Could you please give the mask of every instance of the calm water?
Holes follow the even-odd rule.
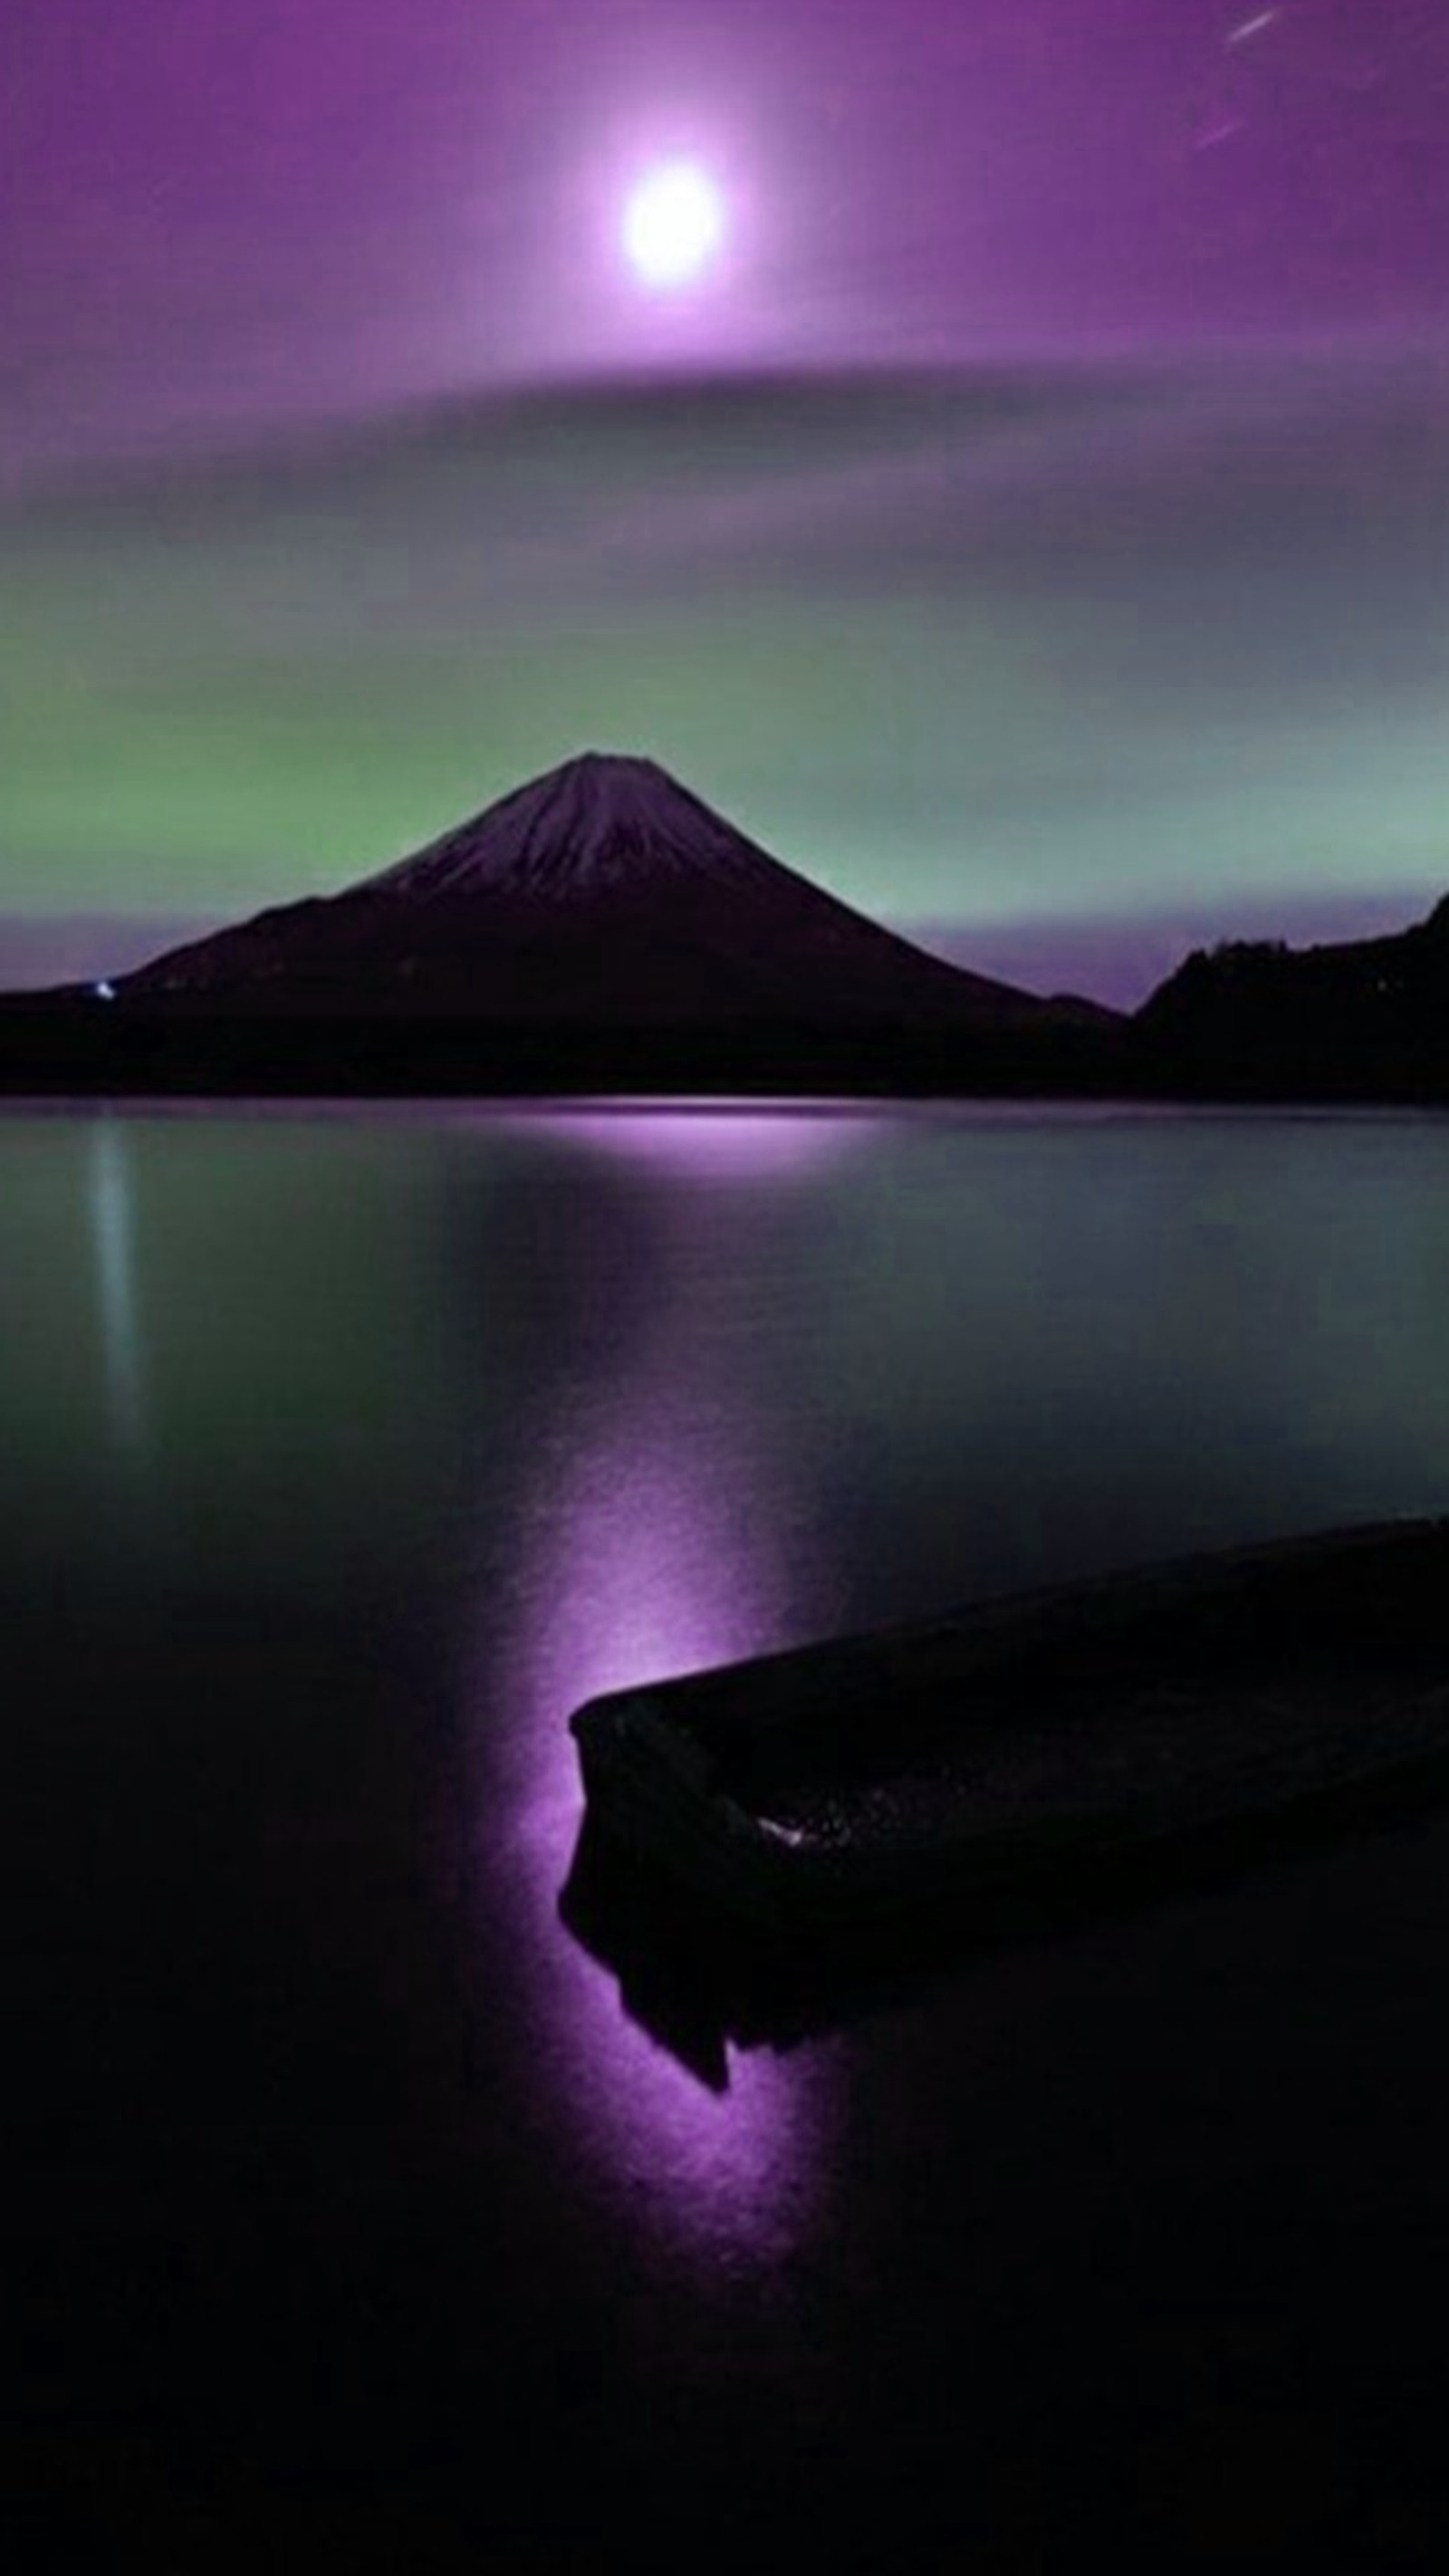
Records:
[[[1433,1815],[1205,1892],[992,1954],[796,2048],[736,2051],[719,2095],[646,2035],[556,1914],[579,1817],[565,1716],[599,1687],[1157,1552],[1449,1504],[1449,1121],[949,1112],[789,1115],[581,1111],[396,1115],[9,1115],[0,1126],[0,1622],[6,1642],[5,1863],[26,2159],[10,2216],[26,2264],[26,2489],[38,2529],[84,2524],[246,2553],[281,2535],[440,2562],[481,2540],[551,2567],[716,2525],[773,2564],[826,2519],[838,2564],[876,2566],[907,2527],[985,2565],[1031,2565],[1091,2520],[1209,2565],[1307,2541],[1321,2564],[1418,2565],[1438,2529],[1428,2369],[1449,2284],[1449,2114],[1437,2076],[1449,1945],[1449,1835]]]

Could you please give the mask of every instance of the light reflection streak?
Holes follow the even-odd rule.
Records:
[[[782,1111],[768,1106],[676,1106],[638,1109],[603,1103],[547,1116],[547,1132],[569,1143],[586,1146],[645,1175],[653,1173],[707,1189],[723,1184],[751,1185],[795,1181],[810,1171],[827,1167],[866,1140],[880,1113],[845,1107]]]
[[[567,1713],[585,1697],[650,1674],[696,1668],[748,1650],[761,1637],[761,1610],[732,1515],[659,1431],[643,1437],[620,1418],[557,1491],[539,1532],[545,1553],[535,1581],[523,1676],[525,1775],[517,1779],[517,1853],[539,1934],[537,1957],[553,2072],[595,2153],[646,2194],[653,2213],[689,2237],[765,2253],[794,2236],[816,2171],[819,2072],[797,2058],[732,2054],[727,2094],[718,2098],[624,2012],[613,1977],[564,1932],[555,1914],[580,1822],[581,1796]]]
[[[563,1928],[557,1909],[580,1829],[582,1797],[568,1715],[581,1701],[608,1689],[724,1661],[808,1634],[822,1625],[819,1572],[792,1542],[786,1460],[768,1447],[770,1409],[762,1399],[750,1437],[741,1437],[739,1388],[711,1382],[690,1299],[670,1273],[670,1208],[649,1190],[651,1259],[640,1258],[616,1341],[623,1362],[541,1437],[522,1541],[522,1592],[494,1698],[501,1721],[486,1758],[511,1820],[506,1898],[513,1955],[526,1975],[536,2064],[594,2182],[630,2193],[650,2227],[706,2259],[760,2263],[787,2250],[809,2229],[826,2174],[833,2082],[829,2049],[727,2051],[725,2090],[713,2091],[624,2011],[616,1979]],[[800,1136],[773,1137],[755,1120],[668,1118],[662,1139],[642,1117],[570,1121],[591,1142],[596,1132],[641,1159],[651,1180],[689,1132],[737,1173],[744,1142],[755,1180],[777,1175]]]
[[[115,1446],[129,1461],[139,1457],[144,1446],[146,1406],[145,1378],[137,1274],[133,1175],[128,1141],[122,1127],[106,1118],[91,1127],[87,1196],[95,1261],[102,1340],[106,1405]]]

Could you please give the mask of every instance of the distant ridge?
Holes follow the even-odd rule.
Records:
[[[1273,941],[1233,941],[1192,953],[1143,1005],[1132,1024],[1152,1073],[1177,1087],[1214,1096],[1443,1099],[1449,1092],[1449,901],[1447,896],[1421,921],[1397,933],[1300,949]]]
[[[181,948],[115,981],[119,997],[135,1003],[274,1013],[375,1012],[486,1018],[491,1023],[696,1027],[723,1023],[928,1029],[1048,1024],[1062,1008],[934,957],[870,921],[761,849],[651,759],[587,752],[516,790],[418,852],[337,895],[283,907]]]

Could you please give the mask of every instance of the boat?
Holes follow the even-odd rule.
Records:
[[[1090,1873],[1245,1823],[1346,1801],[1449,1757],[1449,1518],[1340,1529],[1163,1563],[977,1603],[935,1620],[806,1646],[594,1698],[571,1716],[586,1797],[586,1831],[721,1925],[796,1947],[811,1937],[873,1931],[1022,1882]]]

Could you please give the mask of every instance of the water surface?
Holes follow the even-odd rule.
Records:
[[[0,1612],[8,1657],[5,1840],[28,2158],[14,2219],[28,2262],[29,2460],[43,2512],[130,2516],[147,2535],[395,2532],[412,2553],[472,2534],[539,2565],[712,2514],[785,2547],[827,2504],[839,2562],[872,2566],[905,2512],[1000,2564],[1024,2563],[1092,2511],[1183,2553],[1208,2506],[1224,2551],[1268,2520],[1320,2550],[1346,2530],[1392,2565],[1432,2510],[1416,2360],[1449,2285],[1437,2055],[1449,1937],[1445,1831],[1432,1815],[1213,1890],[992,1953],[794,2048],[734,2050],[717,2093],[640,2028],[556,1912],[579,1820],[566,1714],[598,1688],[1158,1553],[1445,1505],[1449,1495],[1449,1122],[1424,1118],[973,1110],[763,1113],[582,1108],[428,1113],[12,1113],[0,1126]]]

